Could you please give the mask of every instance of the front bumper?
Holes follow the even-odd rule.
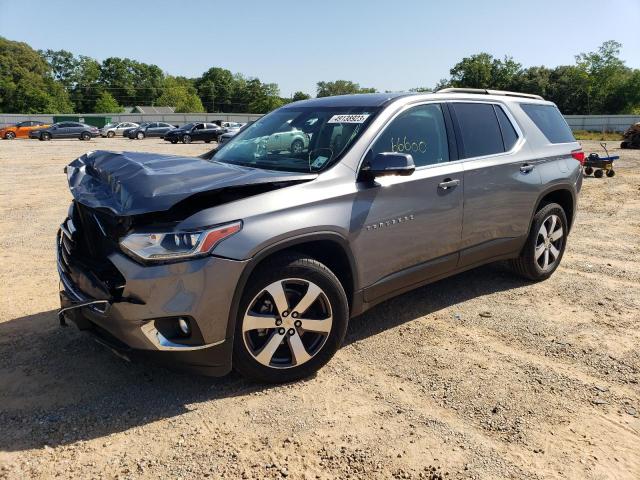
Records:
[[[234,291],[246,262],[230,260],[212,256],[183,262],[161,265],[140,265],[119,252],[112,253],[108,259],[126,280],[120,295],[111,295],[95,276],[74,264],[73,259],[64,254],[62,236],[67,234],[63,224],[57,238],[58,268],[60,279],[60,299],[64,318],[74,322],[79,328],[95,334],[101,342],[130,358],[147,358],[170,367],[208,375],[225,375],[231,368],[232,336],[228,334],[228,323]],[[188,344],[175,342],[167,338],[156,328],[161,319],[189,317],[198,333],[198,340]],[[97,300],[102,302],[77,308],[72,307]]]

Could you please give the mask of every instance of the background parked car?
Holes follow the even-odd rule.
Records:
[[[207,143],[217,139],[219,134],[224,130],[219,126],[213,123],[196,122],[194,123],[190,123],[177,129],[171,130],[164,135],[164,140],[169,141],[174,144],[180,141],[183,143],[190,143],[193,141],[203,141]]]
[[[142,124],[137,128],[131,129],[127,129],[127,134],[128,138],[133,139],[137,139],[141,140],[147,137],[164,137],[165,134],[171,130],[176,129],[176,126],[163,122],[152,122],[150,123]]]
[[[44,128],[50,126],[42,122],[29,120],[20,122],[14,125],[9,125],[4,127],[0,129],[0,138],[6,139],[10,140],[16,138],[28,138],[31,131],[35,129]]]
[[[71,138],[77,138],[81,140],[87,140],[99,136],[99,132],[98,128],[93,126],[76,122],[59,122],[51,125],[46,128],[41,128],[33,130],[29,133],[29,138],[36,138],[42,141],[54,139]]]
[[[137,128],[141,125],[133,122],[118,122],[114,123],[110,123],[106,125],[100,129],[100,136],[105,137],[111,138],[115,136],[122,136],[125,130],[132,128]]]
[[[237,132],[239,130],[245,125],[244,123],[232,122],[222,122],[222,124],[221,125],[223,129],[223,133]]]
[[[232,129],[218,136],[218,147],[228,142],[232,138],[245,129],[253,123],[253,121],[245,123],[238,129]]]

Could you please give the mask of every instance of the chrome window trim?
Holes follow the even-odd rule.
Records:
[[[448,103],[468,103],[473,102],[493,105],[494,106],[499,106],[504,112],[514,128],[518,137],[517,141],[512,148],[508,151],[479,156],[465,158],[460,161],[468,162],[478,160],[484,160],[490,158],[509,156],[519,152],[522,148],[525,142],[524,134],[515,118],[509,110],[508,108],[503,108],[504,103],[494,100],[486,100],[456,99],[454,100],[449,100]],[[499,123],[497,117],[495,121]]]
[[[399,115],[412,108],[435,103],[442,105],[448,103],[468,103],[473,102],[493,105],[498,106],[504,111],[515,130],[518,137],[517,141],[509,151],[492,154],[488,155],[472,157],[416,167],[415,171],[418,171],[445,165],[454,165],[466,162],[485,159],[489,158],[510,156],[520,152],[526,141],[522,130],[519,124],[509,109],[505,108],[506,104],[497,100],[475,99],[431,99],[427,100],[421,100],[406,104],[397,111],[380,129],[371,142],[366,146],[357,166],[356,173],[359,173],[366,156],[381,135],[388,127]]]

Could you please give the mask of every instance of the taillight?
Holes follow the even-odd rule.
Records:
[[[585,156],[584,152],[580,149],[579,150],[575,150],[571,152],[572,157],[580,162],[581,165],[583,165],[585,160]]]

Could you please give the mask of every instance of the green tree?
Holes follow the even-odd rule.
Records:
[[[96,103],[104,89],[100,82],[101,68],[100,63],[88,56],[81,56],[77,59],[75,70],[71,78],[71,83],[68,88],[71,99],[74,104],[76,112],[90,112],[95,111]]]
[[[517,63],[510,57],[506,57],[502,60],[498,59],[487,53],[479,53],[463,59],[455,65],[450,71],[451,77],[449,81],[452,87],[465,88],[474,88],[507,90],[512,88],[516,81],[521,71],[521,64]]]
[[[161,106],[170,106],[175,107],[175,111],[179,113],[196,113],[206,112],[196,90],[191,81],[183,77],[175,77],[167,76],[164,81],[163,94],[156,100],[156,105]]]
[[[213,112],[213,111],[228,112],[233,111],[232,101],[234,92],[234,77],[231,71],[217,67],[212,67],[204,73],[202,76],[195,80],[195,84],[199,96],[208,111]]]
[[[64,86],[54,78],[50,67],[40,54],[24,43],[11,41],[0,36],[0,112],[13,113],[72,113],[73,107]]]
[[[576,56],[576,63],[578,68],[585,73],[588,79],[588,98],[587,113],[598,114],[621,111],[627,106],[623,95],[621,95],[629,78],[632,74],[632,70],[628,68],[620,57],[621,44],[613,40],[605,41],[595,52],[582,53]]]
[[[49,49],[45,51],[39,51],[40,55],[47,61],[51,68],[51,73],[54,79],[60,82],[68,89],[72,87],[76,81],[76,71],[78,67],[78,61],[71,52],[64,50],[53,51]]]
[[[294,101],[306,100],[311,98],[312,97],[308,94],[301,91],[296,91],[293,95],[291,100]]]
[[[343,80],[337,80],[335,81],[321,81],[317,83],[317,97],[321,97],[352,94],[365,93],[375,93],[375,88],[363,88],[358,84],[351,81]]]
[[[119,113],[123,111],[123,107],[119,105],[115,99],[109,92],[103,91],[96,102],[93,111],[95,113]]]

